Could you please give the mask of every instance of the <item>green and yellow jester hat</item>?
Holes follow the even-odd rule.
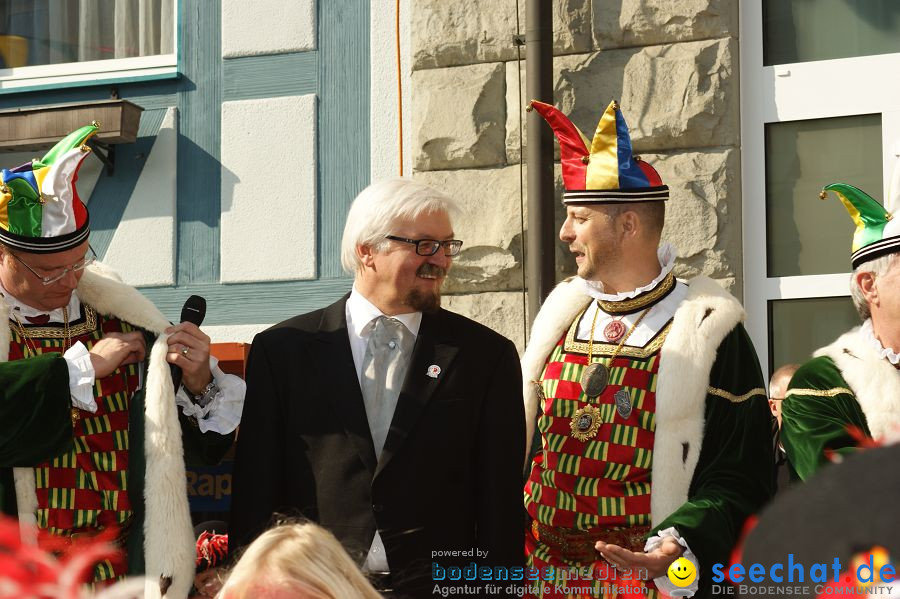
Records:
[[[843,183],[833,183],[824,187],[820,195],[820,199],[826,199],[828,190],[834,192],[843,204],[856,226],[852,246],[851,262],[854,269],[863,263],[888,254],[900,251],[900,219],[895,219],[889,210],[863,191],[854,186]]]
[[[93,123],[71,133],[59,142],[40,160],[36,159],[21,166],[0,171],[0,242],[21,251],[35,253],[51,253],[69,250],[83,243],[89,236],[89,219],[87,211],[76,190],[77,173],[83,161],[91,153],[86,141],[99,130],[99,124]]]

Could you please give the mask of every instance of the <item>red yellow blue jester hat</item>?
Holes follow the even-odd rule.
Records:
[[[630,137],[627,125],[616,101],[610,103],[603,113],[591,142],[562,112],[550,105],[533,99],[526,110],[536,110],[552,128],[559,142],[563,181],[565,189],[563,200],[565,204],[609,203],[618,202],[666,201],[669,196],[669,187],[663,184],[657,171],[647,163],[633,156]]]
[[[85,142],[99,130],[99,124],[93,123],[71,133],[59,142],[41,158],[12,169],[3,169],[0,173],[0,242],[21,251],[35,253],[51,253],[64,251],[78,246],[89,237],[89,219],[87,211],[79,197],[75,185],[79,168],[91,150]]]

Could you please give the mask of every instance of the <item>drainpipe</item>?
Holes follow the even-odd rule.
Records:
[[[528,295],[529,329],[543,301],[555,285],[555,246],[553,149],[552,132],[537,112],[530,110],[527,114],[527,197],[528,207],[526,272]],[[527,0],[526,21],[526,95],[528,100],[534,99],[553,104],[552,85],[553,72],[552,67],[552,2],[545,0]]]

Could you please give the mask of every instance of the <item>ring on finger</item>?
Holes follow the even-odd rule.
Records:
[[[181,353],[183,357],[187,358],[189,353],[189,348],[185,346],[185,347],[182,348],[180,353]]]

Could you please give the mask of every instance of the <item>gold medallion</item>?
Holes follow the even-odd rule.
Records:
[[[591,439],[596,436],[601,423],[601,414],[600,409],[596,406],[589,404],[575,411],[570,423],[571,436],[576,439],[583,442]]]

